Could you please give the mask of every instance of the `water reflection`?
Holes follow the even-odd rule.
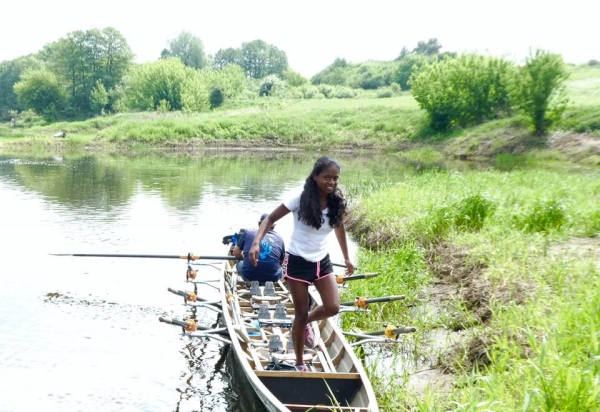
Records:
[[[148,193],[158,193],[170,207],[180,210],[188,210],[200,204],[207,189],[213,189],[221,196],[231,196],[242,201],[271,199],[281,194],[281,188],[296,183],[307,176],[317,155],[311,154],[286,153],[250,155],[216,153],[212,156],[194,157],[120,157],[87,155],[56,158],[51,156],[19,159],[0,156],[0,177],[19,186],[40,194],[61,204],[89,209],[107,211],[126,204],[140,189]],[[440,161],[426,162],[387,156],[336,154],[343,167],[343,185],[366,180],[392,179],[396,181],[422,171],[483,167],[475,163]]]

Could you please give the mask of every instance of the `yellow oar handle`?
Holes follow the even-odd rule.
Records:
[[[405,295],[398,295],[394,296],[390,296],[377,298],[357,297],[354,301],[350,302],[344,302],[340,304],[346,306],[356,306],[362,308],[367,308],[369,304],[374,303],[391,302],[393,301],[405,299]]]
[[[186,301],[188,301],[195,302],[197,299],[197,295],[193,292],[187,292],[170,288],[168,288],[168,291],[177,295],[184,297]]]
[[[174,325],[181,326],[184,330],[188,332],[192,332],[197,330],[197,324],[195,320],[191,319],[189,319],[185,321],[183,321],[176,319],[165,317],[159,317],[159,321],[162,322]]]

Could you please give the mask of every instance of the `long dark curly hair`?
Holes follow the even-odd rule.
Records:
[[[321,156],[315,163],[312,171],[306,179],[303,191],[300,198],[300,205],[298,213],[298,218],[306,224],[319,229],[323,222],[321,209],[316,182],[313,178],[314,175],[318,175],[326,169],[333,165],[341,169],[340,164],[334,159],[327,156]],[[329,194],[327,199],[329,220],[331,227],[335,228],[342,223],[345,215],[347,203],[340,189],[336,187],[333,193]]]

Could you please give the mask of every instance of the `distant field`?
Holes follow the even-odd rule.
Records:
[[[587,69],[585,70],[574,70],[567,81],[566,84],[567,92],[574,105],[600,105],[600,69]]]

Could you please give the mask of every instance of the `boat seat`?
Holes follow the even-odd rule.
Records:
[[[279,377],[296,377],[322,379],[332,379],[355,380],[361,380],[359,373],[318,372],[306,372],[284,371],[268,371],[254,371],[258,377],[266,377],[270,378]]]

